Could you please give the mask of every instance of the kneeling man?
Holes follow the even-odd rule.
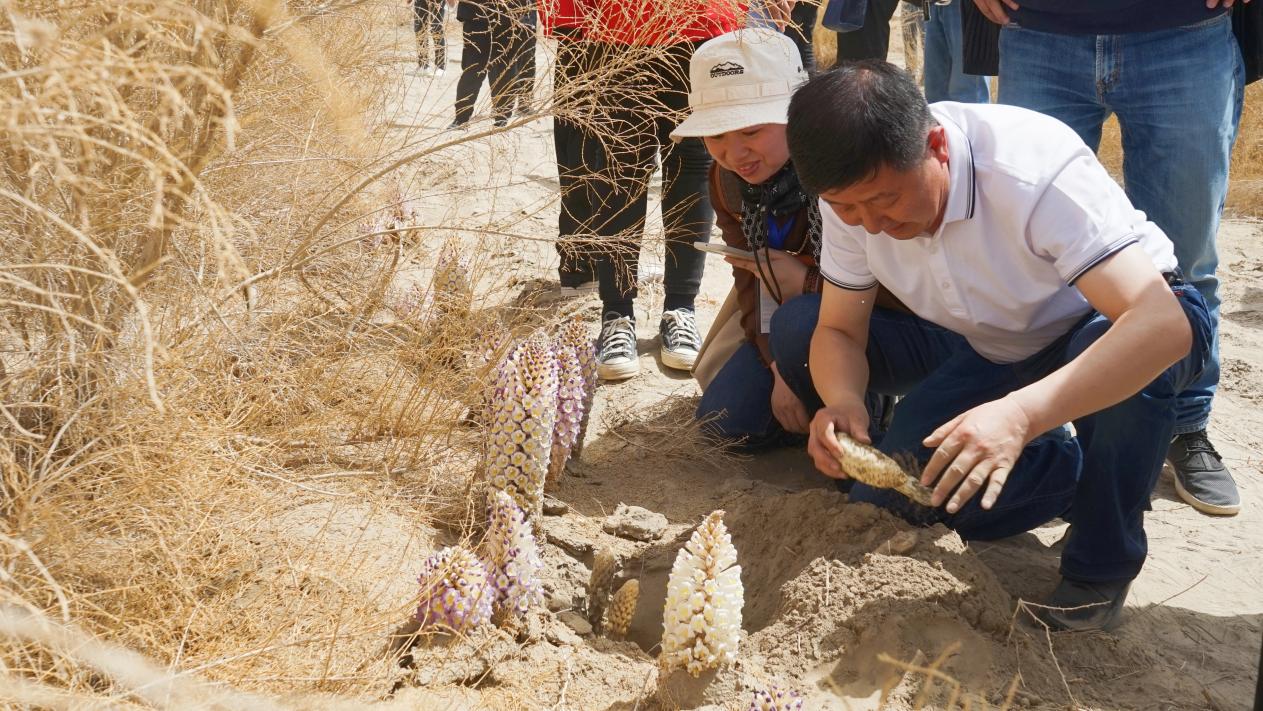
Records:
[[[885,62],[858,62],[813,78],[796,92],[789,108],[787,138],[803,188],[821,196],[823,298],[809,361],[781,374],[812,412],[809,452],[821,472],[844,479],[837,461],[836,432],[867,442],[871,413],[865,409],[865,393],[903,396],[878,445],[885,453],[913,453],[924,468],[921,482],[933,488],[933,508],[916,505],[895,492],[854,484],[850,498],[886,507],[919,524],[944,523],[969,539],[1011,536],[1061,516],[1072,523],[1061,561],[1061,581],[1047,602],[1044,620],[1058,629],[1104,629],[1116,622],[1129,587],[1147,556],[1143,516],[1173,433],[1175,396],[1197,377],[1208,358],[1210,323],[1201,295],[1181,280],[1170,240],[1137,210],[1074,131],[1054,119],[1012,106],[946,103],[928,105],[911,77]],[[877,282],[896,295],[913,314],[873,309]]]

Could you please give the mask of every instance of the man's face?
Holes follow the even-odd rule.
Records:
[[[760,124],[741,129],[703,138],[708,151],[720,166],[735,173],[744,181],[751,184],[762,183],[777,173],[789,160],[785,124]]]
[[[823,191],[820,196],[843,222],[852,226],[861,226],[871,234],[884,233],[896,239],[909,239],[934,233],[941,223],[946,204],[950,178],[948,170],[948,153],[944,128],[935,125],[927,138],[927,149],[924,159],[910,170],[898,171],[884,165],[873,176],[844,188]]]

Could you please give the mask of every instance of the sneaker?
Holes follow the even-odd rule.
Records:
[[[670,368],[687,371],[691,369],[696,361],[701,344],[701,340],[697,330],[694,311],[682,308],[663,312],[659,328],[661,343],[660,355],[663,365]]]
[[[1036,616],[1054,631],[1108,631],[1117,625],[1132,581],[1128,580],[1103,583],[1087,583],[1063,578],[1048,598],[1045,607],[1037,608]]]
[[[408,73],[414,76],[427,76],[431,74],[431,69],[429,65],[415,65],[409,68]]]
[[[601,379],[609,381],[624,380],[637,374],[639,370],[639,362],[636,348],[637,344],[635,323],[632,317],[622,316],[615,312],[609,312],[604,315],[600,338],[597,345],[598,351],[598,374]]]
[[[432,75],[437,78],[442,77],[446,74],[445,69],[441,68],[434,68]]]
[[[1226,516],[1235,515],[1240,511],[1240,497],[1235,483],[1221,456],[1212,445],[1205,430],[1174,436],[1168,449],[1167,458],[1173,467],[1175,488],[1180,498],[1203,513]]]
[[[455,120],[450,124],[448,125],[447,130],[451,131],[452,130],[464,131],[467,130],[467,122],[463,122],[459,120]]]

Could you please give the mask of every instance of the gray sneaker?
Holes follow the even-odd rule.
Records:
[[[614,312],[604,314],[600,338],[597,345],[598,351],[598,375],[602,380],[615,381],[627,379],[637,374],[639,370],[639,362],[636,348],[637,344],[634,320],[630,317],[620,315]]]
[[[1177,493],[1184,501],[1203,513],[1227,516],[1236,515],[1240,509],[1240,496],[1231,474],[1223,462],[1221,456],[1212,445],[1205,430],[1174,436],[1168,450],[1167,457],[1174,470],[1174,482]]]
[[[660,355],[663,365],[669,368],[686,371],[691,370],[697,359],[701,343],[701,339],[697,329],[694,311],[681,308],[663,312],[659,328],[661,342]]]

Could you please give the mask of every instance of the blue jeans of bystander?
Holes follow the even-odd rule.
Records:
[[[1205,299],[1216,333],[1219,316],[1216,235],[1227,191],[1229,163],[1243,105],[1244,67],[1228,13],[1203,22],[1171,30],[1115,35],[1068,35],[1031,31],[1010,24],[1001,31],[999,102],[1032,109],[1061,120],[1075,130],[1091,149],[1098,149],[1104,121],[1113,112],[1118,118],[1122,134],[1124,185],[1132,202],[1172,239],[1180,268]],[[1218,334],[1206,372],[1178,398],[1175,435],[1205,429],[1219,378]]]

